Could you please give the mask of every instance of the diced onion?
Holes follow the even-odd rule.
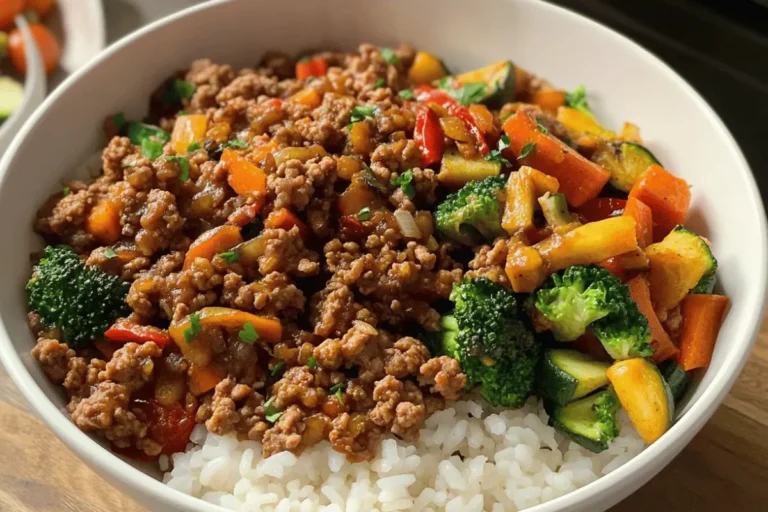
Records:
[[[395,218],[404,237],[417,239],[421,238],[421,233],[412,215],[408,210],[399,209],[394,212]]]

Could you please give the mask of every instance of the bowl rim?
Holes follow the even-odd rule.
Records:
[[[730,351],[725,354],[723,364],[711,383],[665,435],[619,468],[582,487],[550,501],[527,509],[533,512],[549,512],[588,502],[591,497],[607,493],[626,479],[630,479],[646,465],[650,467],[655,459],[665,460],[664,452],[668,452],[666,460],[659,470],[692,439],[716,410],[734,383],[750,354],[760,327],[768,294],[768,226],[760,193],[746,158],[730,132],[717,114],[695,89],[662,60],[629,38],[590,18],[562,7],[537,0],[502,0],[509,2],[525,2],[554,15],[567,17],[574,24],[586,24],[589,29],[605,33],[634,57],[652,65],[672,83],[686,92],[717,132],[750,190],[744,200],[760,213],[758,239],[760,270],[751,282],[761,290],[760,301],[745,305],[749,339],[742,352]],[[50,429],[73,451],[91,467],[96,469],[112,483],[124,489],[129,488],[159,503],[185,510],[208,512],[225,509],[171,488],[121,459],[76,427],[35,382],[11,343],[2,315],[0,315],[0,355],[9,374],[25,398]],[[123,48],[151,33],[162,29],[191,14],[241,0],[211,0],[182,10],[155,21],[124,37],[67,78],[45,101],[25,123],[14,139],[0,162],[0,187],[5,186],[9,165],[24,139],[43,117],[49,107],[82,77]],[[651,471],[645,478],[635,478],[633,491],[656,473]]]

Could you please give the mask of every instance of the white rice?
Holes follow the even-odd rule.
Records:
[[[523,409],[495,411],[474,401],[462,401],[428,418],[416,445],[391,438],[382,439],[377,459],[368,463],[350,464],[326,442],[311,447],[298,457],[286,451],[263,460],[259,443],[211,434],[201,425],[195,427],[188,450],[161,461],[162,469],[173,468],[164,477],[164,482],[176,489],[231,510],[246,512],[391,512],[400,511],[495,512],[520,510],[558,497],[587,484],[614,470],[642,451],[644,444],[620,410],[622,433],[604,453],[594,454],[567,440],[547,425],[547,415],[534,398]]]

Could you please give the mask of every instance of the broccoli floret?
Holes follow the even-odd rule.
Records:
[[[611,357],[618,360],[634,357],[645,357],[653,354],[649,325],[647,320],[630,296],[628,287],[607,270],[594,266],[573,266],[551,276],[533,296],[533,303],[538,312],[549,321],[555,339],[562,341],[572,341],[584,334],[589,325]]]
[[[506,182],[506,176],[493,176],[480,180],[470,181],[458,191],[447,196],[445,200],[438,205],[435,216],[438,231],[444,236],[465,245],[475,245],[484,241],[490,241],[497,237],[506,234],[501,226],[503,210],[502,203],[500,199]]]
[[[45,249],[43,257],[34,269],[33,274],[26,286],[29,308],[37,313],[46,327],[51,328],[58,327],[62,332],[64,339],[75,347],[85,347],[96,338],[102,336],[116,318],[127,315],[130,311],[125,301],[129,284],[92,266],[86,266],[69,246],[50,246]]]
[[[521,321],[517,303],[514,295],[486,278],[468,279],[455,285],[450,298],[455,304],[454,312],[441,318],[443,353],[458,360],[467,376],[468,384],[481,384],[483,396],[491,403],[504,406],[520,407],[533,392],[535,371],[541,351],[532,334]]]

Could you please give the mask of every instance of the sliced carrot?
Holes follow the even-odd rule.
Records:
[[[564,91],[553,89],[547,90],[540,90],[533,94],[531,99],[533,104],[537,105],[547,112],[556,113],[558,108],[565,105],[566,97]]]
[[[205,307],[196,313],[201,327],[216,327],[228,329],[242,329],[246,323],[251,323],[261,339],[273,343],[281,342],[282,336],[282,326],[278,320],[260,316],[240,310],[223,307]],[[184,332],[191,328],[190,315],[177,322],[173,322],[169,328],[169,333],[174,341],[184,352],[185,346],[194,346],[185,339]]]
[[[522,164],[530,166],[556,178],[559,183],[560,192],[564,193],[569,204],[576,207],[597,196],[610,178],[610,173],[598,165],[588,160],[553,136],[540,130],[535,119],[527,111],[519,110],[505,122],[503,128],[510,139],[510,149]],[[525,147],[527,156],[520,158]]]
[[[698,368],[706,368],[710,364],[715,344],[723,319],[724,314],[729,302],[727,297],[718,295],[700,294],[690,294],[684,298],[681,304],[681,314],[683,318],[683,325],[680,340],[680,351],[676,362],[686,371]]]
[[[653,230],[653,241],[660,241],[677,225],[684,224],[690,207],[691,195],[688,183],[684,180],[673,175],[658,165],[653,164],[637,179],[629,194],[629,197],[638,199],[647,205],[652,210]]]
[[[263,200],[266,195],[266,175],[263,170],[246,159],[228,147],[222,154],[221,159],[227,166],[229,174],[228,177],[228,183],[237,194],[243,196],[253,196]]]
[[[99,243],[106,245],[112,245],[121,237],[120,212],[119,207],[115,201],[108,199],[104,199],[95,205],[90,212],[85,221],[85,231],[94,236]]]
[[[217,384],[223,380],[225,376],[220,370],[212,366],[201,366],[190,363],[189,374],[189,389],[192,394],[196,396],[201,395],[215,388]]]
[[[232,225],[224,225],[209,230],[200,235],[191,245],[186,254],[183,268],[187,268],[197,258],[204,258],[210,260],[217,254],[228,250],[243,241],[240,232],[240,227]]]
[[[207,128],[207,119],[205,115],[183,115],[176,119],[171,138],[171,142],[175,152],[179,154],[187,153],[189,145],[195,142],[201,143],[205,139]]]
[[[630,216],[635,219],[636,234],[639,248],[644,248],[653,243],[653,218],[651,209],[644,203],[636,197],[630,197],[627,201],[625,206],[623,215]]]
[[[308,87],[301,90],[290,97],[287,101],[297,103],[312,108],[318,107],[322,101],[322,95],[316,88]]]
[[[291,230],[294,226],[298,227],[300,233],[303,238],[305,238],[310,235],[309,227],[292,212],[286,208],[280,208],[280,209],[272,211],[268,216],[264,223],[265,228]]]
[[[647,319],[650,327],[652,340],[651,344],[654,350],[653,360],[658,363],[677,356],[678,350],[663,327],[655,312],[651,301],[649,284],[644,276],[637,276],[627,282],[630,290],[630,295],[637,304],[640,311]]]

